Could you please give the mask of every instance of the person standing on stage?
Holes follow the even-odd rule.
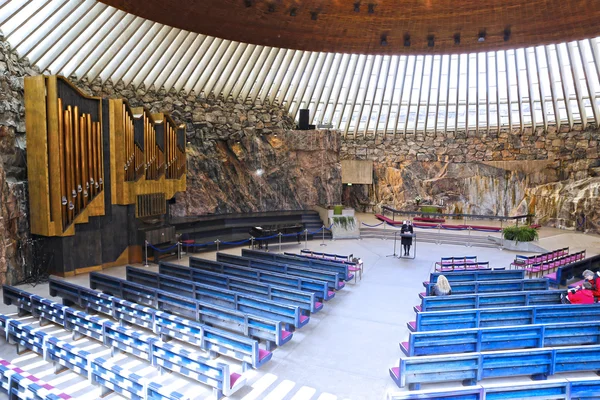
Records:
[[[413,229],[412,222],[410,221],[404,221],[402,226],[401,229],[401,234],[403,235],[401,239],[401,243],[403,247],[404,251],[403,257],[404,256],[409,256],[410,254],[410,248],[412,244],[412,236],[403,236],[408,234],[412,235],[413,233]]]

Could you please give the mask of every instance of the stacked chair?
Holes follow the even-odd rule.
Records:
[[[423,283],[426,289],[421,295],[421,304],[415,307],[416,320],[408,322],[409,340],[399,343],[402,354],[398,364],[389,370],[391,377],[399,388],[408,388],[408,391],[389,393],[387,398],[400,400],[417,399],[466,399],[597,399],[600,392],[600,378],[584,378],[547,381],[547,377],[563,378],[557,374],[571,372],[600,372],[600,308],[597,304],[585,305],[560,304],[560,296],[566,290],[551,290],[548,278],[527,279],[525,269],[515,270],[479,270],[444,272],[452,287],[452,294],[448,296],[428,296],[441,272],[431,273],[429,281]],[[491,385],[484,381],[489,378],[509,378],[531,376],[531,383]],[[436,389],[428,384],[462,382],[456,389]],[[422,385],[431,387],[421,390]]]
[[[17,353],[31,351],[40,355],[46,362],[54,364],[56,373],[70,370],[99,388],[102,396],[113,392],[130,399],[180,399],[195,398],[200,388],[210,390],[214,399],[231,395],[246,385],[249,371],[267,364],[276,348],[292,340],[295,331],[309,323],[311,315],[320,311],[352,277],[352,263],[290,255],[269,254],[268,260],[259,252],[235,256],[219,253],[216,262],[195,258],[190,258],[190,267],[161,262],[157,273],[135,267],[126,267],[126,280],[93,271],[90,275],[89,288],[51,277],[49,285],[50,296],[61,298],[62,303],[9,286],[3,286],[4,304],[16,306],[19,318],[9,315],[0,315],[0,332],[8,342],[16,345]],[[0,360],[1,389],[12,399],[67,399],[71,396],[38,379],[6,361]],[[144,366],[144,376],[121,366],[135,359]],[[105,350],[95,352],[77,345],[81,337],[98,344],[93,347]],[[58,334],[55,326],[65,330]]]

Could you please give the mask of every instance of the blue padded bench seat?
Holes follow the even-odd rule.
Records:
[[[317,299],[323,301],[327,301],[331,299],[335,296],[335,292],[329,289],[329,285],[327,281],[314,279],[298,276],[283,274],[275,272],[255,269],[246,266],[203,259],[194,257],[190,257],[189,262],[189,267],[194,270],[215,272],[229,276],[242,278],[250,280],[284,286],[314,293]]]
[[[423,297],[421,305],[415,307],[415,311],[419,312],[426,311],[458,310],[467,309],[497,307],[503,307],[551,304],[560,304],[561,294],[565,294],[565,290],[539,290],[535,291],[503,292],[497,293],[472,294],[444,296],[431,296]]]
[[[411,332],[433,331],[498,326],[539,324],[545,323],[576,322],[586,322],[600,319],[600,306],[595,304],[577,305],[556,304],[550,305],[473,309],[463,310],[437,311],[417,313],[417,321],[410,321],[407,325]]]
[[[600,349],[600,345],[591,346],[582,346],[502,351],[401,358],[398,367],[390,368],[390,375],[396,384],[401,388],[408,385],[409,390],[419,390],[421,384],[444,382],[462,381],[464,385],[475,385],[478,381],[488,378],[512,377],[528,375],[535,380],[545,380],[548,376],[565,372],[600,371],[600,360],[596,354]]]
[[[545,324],[509,326],[449,330],[422,332],[410,332],[409,341],[400,343],[400,348],[407,357],[418,356],[487,351],[564,346],[600,345],[600,321],[589,321],[584,324],[580,322]]]
[[[452,295],[461,294],[490,293],[499,292],[537,290],[545,290],[549,289],[549,283],[548,279],[542,278],[540,279],[521,279],[509,280],[487,281],[478,281],[456,282],[452,284]],[[426,291],[420,294],[420,298],[431,295],[432,290],[435,285],[433,282],[426,285]]]
[[[258,250],[242,249],[242,257],[271,261],[289,266],[293,265],[297,266],[338,273],[340,278],[345,281],[353,280],[353,276],[349,270],[349,264],[345,263],[338,263],[320,259],[299,257],[295,255],[289,255],[271,252],[267,252]]]
[[[569,378],[552,381],[546,381],[526,383],[508,383],[482,386],[478,385],[473,387],[463,387],[405,392],[388,393],[387,400],[415,400],[419,399],[442,400],[518,400],[526,399],[534,400],[596,399],[600,390],[600,378]]]
[[[160,263],[158,272],[163,275],[185,279],[201,284],[214,286],[245,293],[278,301],[289,304],[296,305],[307,312],[311,313],[315,313],[319,311],[323,308],[323,303],[316,301],[315,293],[308,291],[249,280],[208,271],[204,271],[174,264],[166,263]]]
[[[291,327],[300,328],[306,325],[310,319],[307,315],[303,315],[298,305],[293,305],[274,300],[213,286],[200,284],[189,280],[174,277],[128,266],[126,270],[126,277],[127,281],[174,293],[201,301],[217,304],[250,314],[281,321]],[[104,284],[106,275],[94,273],[93,278],[90,274],[90,283],[103,279]]]
[[[271,359],[272,355],[270,351],[260,349],[256,340],[244,337],[234,333],[224,331],[147,307],[143,306],[96,292],[90,289],[85,289],[90,297],[94,292],[101,301],[110,301],[111,307],[94,303],[98,308],[90,305],[90,309],[106,312],[120,321],[125,320],[137,326],[150,329],[162,337],[174,337],[185,342],[194,344],[207,351],[214,357],[218,354],[226,355],[242,362],[244,372],[250,367],[258,368]],[[18,303],[23,303],[25,298],[31,298],[31,302],[34,306],[31,311],[32,315],[40,317],[40,324],[45,317],[56,323],[63,320],[65,329],[73,332],[73,338],[88,336],[100,341],[104,341],[104,324],[107,320],[70,308],[10,286],[4,286],[5,292],[12,291],[11,297],[4,300],[15,302],[15,295],[19,294]],[[62,318],[54,317],[62,313]],[[62,289],[70,289],[70,285]]]
[[[0,391],[7,394],[9,399],[59,400],[70,400],[72,397],[44,381],[3,359],[0,359]]]
[[[279,273],[295,276],[299,276],[312,279],[327,281],[329,288],[333,290],[341,290],[345,285],[344,281],[337,272],[321,270],[316,269],[305,266],[289,265],[263,259],[251,258],[222,253],[217,253],[217,261],[220,262],[249,267],[255,269]]]

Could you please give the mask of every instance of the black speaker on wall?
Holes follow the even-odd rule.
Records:
[[[299,114],[299,130],[308,130],[309,128],[309,109],[300,109]]]

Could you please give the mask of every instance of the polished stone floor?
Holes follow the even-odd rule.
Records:
[[[317,240],[307,243],[310,249],[342,254],[352,253],[364,259],[365,271],[362,279],[355,284],[351,282],[330,301],[326,302],[323,310],[312,316],[308,325],[295,332],[291,342],[275,350],[272,360],[258,371],[253,371],[247,385],[230,398],[243,400],[260,399],[319,400],[351,399],[356,400],[383,399],[388,392],[400,391],[389,377],[387,369],[396,365],[401,354],[398,344],[408,338],[406,322],[414,319],[413,306],[419,302],[418,294],[423,288],[421,282],[427,279],[435,261],[445,256],[477,255],[480,261],[490,261],[492,266],[508,266],[516,253],[492,248],[482,248],[424,243],[418,245],[416,260],[386,257],[393,253],[393,241],[378,239],[326,241],[324,246]],[[0,357],[8,359],[72,394],[82,398],[97,398],[99,390],[91,390],[84,380],[71,372],[55,376],[49,366],[37,355],[16,356],[14,347],[0,339]],[[600,253],[600,237],[554,229],[545,229],[538,245],[548,249],[569,246],[573,252],[586,247],[588,255]],[[187,388],[198,398],[209,398],[210,392],[197,385],[191,385],[173,375],[157,378],[154,370],[131,356],[118,355],[119,359],[141,374],[172,384],[172,388]],[[47,283],[35,287],[23,286],[24,290],[48,296]],[[84,340],[77,342],[78,346],[89,347],[95,351],[107,351],[96,343]],[[282,251],[297,251],[305,247],[303,243],[282,245]],[[110,275],[124,276],[124,267],[117,267],[103,271]],[[68,280],[87,286],[89,276],[81,275]],[[67,338],[67,331],[51,326],[45,328]],[[0,313],[15,313],[14,306],[1,305]],[[423,385],[423,389],[456,386],[457,384]],[[197,254],[210,260],[215,258],[215,252]],[[240,248],[225,250],[229,253],[240,254]],[[187,264],[185,255],[178,263]],[[278,251],[277,246],[271,246],[271,251]],[[121,398],[113,394],[105,398]],[[529,381],[522,378],[510,381]],[[157,270],[156,266],[150,266],[149,270]],[[240,368],[232,362],[232,369]]]

